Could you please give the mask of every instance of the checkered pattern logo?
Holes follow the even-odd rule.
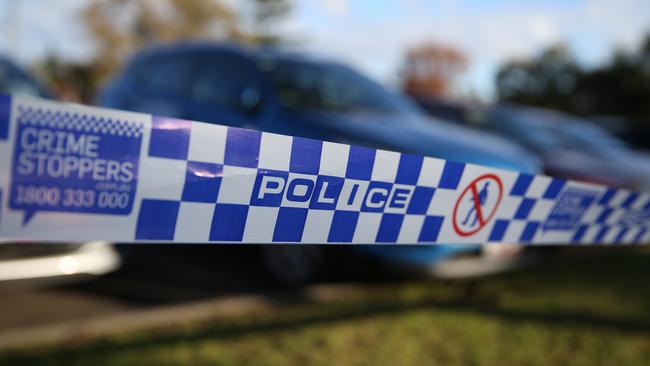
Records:
[[[273,242],[332,243],[436,243],[448,218],[451,201],[456,199],[465,168],[464,164],[425,157],[220,126],[154,117],[147,160],[152,168],[165,173],[159,190],[149,191],[142,201],[135,236],[139,240],[153,240],[237,242],[267,243]],[[507,182],[504,201],[494,218],[482,231],[485,241],[522,243],[541,242],[640,242],[648,232],[644,226],[647,222],[648,196],[622,190],[580,189],[563,180],[524,174],[513,174],[514,178]],[[623,217],[633,206],[641,212],[634,217]]]
[[[650,217],[650,195],[633,192],[626,190],[592,186],[585,188],[584,184],[545,177],[520,174],[509,193],[509,201],[501,212],[501,217],[496,220],[489,235],[488,241],[499,242],[530,243],[530,242],[587,244],[594,243],[638,243],[648,239],[648,228]]]
[[[464,169],[464,164],[417,156],[260,132],[155,117],[148,152],[150,162],[166,172],[165,177],[183,189],[146,196],[141,205],[135,239],[144,240],[278,242],[388,243],[405,242],[436,242],[444,217],[430,213],[429,206],[438,190],[456,190]]]
[[[106,118],[95,116],[91,114],[72,112],[42,108],[26,105],[19,105],[17,120],[21,124],[71,130],[92,133],[98,133],[129,137],[139,137],[142,135],[143,125],[139,122],[117,119]]]
[[[572,241],[585,244],[590,243],[640,243],[649,240],[650,212],[650,194],[642,194],[625,190],[607,189],[603,195],[599,197],[586,214],[584,219],[578,226]]]

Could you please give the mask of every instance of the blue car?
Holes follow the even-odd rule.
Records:
[[[50,98],[49,93],[35,80],[27,73],[7,59],[0,56],[0,93],[19,95],[27,95],[45,98]]]
[[[511,104],[502,104],[486,107],[459,102],[432,98],[427,96],[415,95],[412,99],[428,114],[496,135],[519,144],[540,158],[545,173],[551,176],[643,191],[650,191],[650,155],[639,151],[635,151],[623,141],[612,135],[591,121],[557,111]]]
[[[500,138],[434,120],[426,116],[403,96],[389,91],[349,67],[336,63],[266,48],[244,48],[238,45],[185,43],[145,50],[133,58],[120,74],[105,87],[97,102],[102,106],[254,129],[270,132],[399,151],[532,173],[538,172],[539,161],[520,148]],[[345,251],[363,252],[376,259],[405,268],[431,270],[444,261],[460,254],[480,251],[481,246],[359,246]],[[324,251],[321,246],[298,246],[274,247],[262,246],[262,257],[273,276],[281,282],[302,282],[313,277],[324,262]]]

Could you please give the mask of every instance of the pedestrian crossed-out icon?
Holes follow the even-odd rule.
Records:
[[[500,178],[494,174],[485,174],[475,179],[463,190],[456,203],[453,215],[453,223],[455,232],[461,236],[470,236],[481,230],[491,219],[495,213],[501,201],[503,189],[503,185]]]

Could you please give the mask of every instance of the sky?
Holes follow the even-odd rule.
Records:
[[[459,82],[458,89],[461,94],[478,96],[487,100],[494,98],[494,78],[500,64],[508,60],[533,57],[547,47],[562,42],[568,45],[580,62],[587,67],[594,67],[606,62],[614,49],[633,50],[650,30],[650,0],[530,0],[526,1],[504,0],[391,0],[387,1],[357,0],[294,0],[294,7],[290,15],[282,22],[281,30],[302,48],[310,52],[349,63],[375,79],[388,85],[396,85],[399,67],[406,49],[424,42],[433,41],[454,46],[466,54],[469,60],[468,69]],[[77,15],[86,2],[82,0],[0,0],[0,30],[3,34],[0,41],[0,49],[11,52],[20,62],[28,64],[49,53],[73,60],[88,60],[94,53],[93,41],[86,35]],[[225,0],[233,6],[241,6],[237,0]]]

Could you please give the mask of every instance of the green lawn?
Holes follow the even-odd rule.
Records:
[[[183,328],[163,333],[128,334],[89,345],[48,348],[4,355],[0,362],[8,364],[125,365],[379,365],[589,365],[650,365],[650,250],[607,251],[596,255],[557,261],[528,270],[471,282],[416,282],[370,285],[351,300],[324,305],[290,305],[277,313],[211,324],[189,324]]]

